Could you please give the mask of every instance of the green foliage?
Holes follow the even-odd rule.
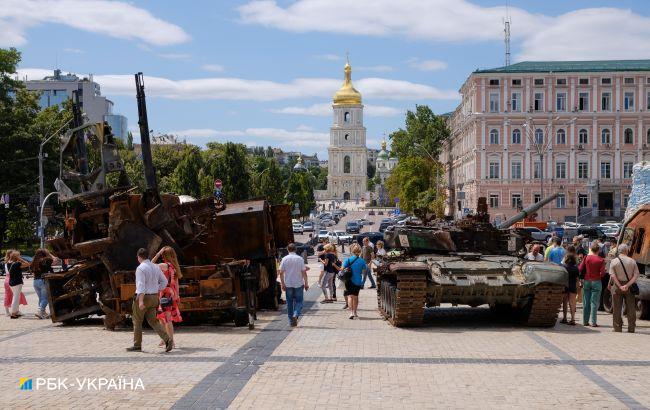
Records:
[[[266,198],[268,200],[273,204],[279,204],[284,202],[285,190],[285,185],[282,176],[281,170],[274,158],[265,158],[262,164],[263,167],[258,173],[257,170],[261,169],[257,167],[254,182],[254,196]]]
[[[173,192],[179,195],[184,194],[197,198],[201,196],[201,178],[205,178],[203,175],[199,176],[200,171],[202,170],[203,162],[200,151],[197,147],[187,146],[184,151],[183,159],[178,164],[174,170],[172,176],[172,180]]]
[[[371,161],[368,160],[367,163],[367,175],[368,179],[373,179],[376,173],[376,169],[375,165],[373,165]]]
[[[304,217],[308,216],[310,212],[316,205],[313,190],[314,189],[313,182],[314,182],[313,177],[309,172],[293,172],[290,177],[287,184],[286,202],[291,206],[293,212],[297,203],[300,211],[299,217]]]
[[[133,135],[131,131],[128,131],[126,145],[126,149],[131,150],[133,150]]]
[[[26,206],[22,204],[11,205],[7,218],[6,237],[9,243],[14,243],[29,240],[35,236],[35,232],[36,222],[31,218]]]
[[[436,158],[439,154],[442,143],[450,134],[445,118],[440,116],[435,115],[429,107],[425,105],[417,105],[415,113],[407,110],[405,124],[406,129],[400,129],[390,134],[391,146],[391,151],[400,161],[404,158],[411,156],[430,155]]]
[[[327,189],[327,183],[328,169],[318,166],[313,166],[309,168],[309,172],[311,173],[314,178],[314,189],[319,190],[323,190]]]
[[[203,154],[207,172],[215,179],[221,179],[223,183],[223,193],[227,202],[232,202],[249,199],[251,195],[252,188],[250,172],[248,168],[247,151],[246,147],[242,144],[228,142],[224,144],[209,143],[207,151]]]

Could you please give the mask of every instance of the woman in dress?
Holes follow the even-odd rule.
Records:
[[[173,322],[182,322],[182,318],[178,307],[180,300],[178,279],[183,278],[176,254],[173,248],[166,246],[160,250],[152,260],[155,264],[161,256],[163,261],[159,266],[165,275],[168,281],[167,287],[160,292],[160,298],[170,300],[171,298],[171,303],[159,306],[157,317],[162,324],[172,341],[174,336]],[[164,346],[164,341],[160,346]]]
[[[12,303],[13,297],[13,293],[9,284],[10,280],[9,268],[11,264],[10,263],[11,256],[14,251],[10,249],[6,251],[4,270],[5,270],[4,291],[5,289],[4,303],[5,311],[7,316],[11,316],[10,308]],[[20,293],[19,304],[22,305],[27,305],[27,301],[23,293]],[[19,315],[22,314],[18,311]]]
[[[6,261],[5,266],[6,271],[9,278],[9,285],[11,290],[12,296],[10,314],[11,319],[16,319],[22,316],[19,310],[19,306],[21,301],[21,296],[24,297],[22,293],[23,281],[23,274],[22,269],[30,266],[20,255],[20,252],[13,250]],[[19,297],[12,297],[15,295],[20,295]]]

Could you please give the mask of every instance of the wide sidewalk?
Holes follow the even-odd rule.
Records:
[[[131,330],[105,331],[98,319],[71,327],[33,318],[36,300],[30,280],[25,285],[29,306],[23,307],[26,317],[16,320],[0,316],[0,389],[4,408],[243,408],[546,408],[626,408],[650,407],[647,385],[650,378],[649,322],[639,321],[636,334],[612,333],[611,315],[599,314],[599,328],[559,325],[549,329],[522,328],[492,316],[488,309],[443,308],[427,312],[425,327],[414,329],[395,329],[377,315],[375,290],[361,291],[359,320],[349,320],[341,302],[320,305],[320,288],[314,286],[306,293],[304,315],[296,329],[287,327],[286,312],[261,312],[255,331],[226,325],[180,326],[177,333],[178,348],[166,355],[158,346],[158,337],[149,330],[144,336],[143,353],[128,353],[123,349],[132,343]],[[20,391],[18,378],[119,378],[141,378],[145,390],[82,390],[78,388]],[[316,282],[317,265],[311,260],[310,282]]]

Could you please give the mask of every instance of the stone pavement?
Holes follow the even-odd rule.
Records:
[[[145,334],[142,354],[124,352],[133,339],[130,330],[105,331],[98,319],[71,327],[33,318],[36,300],[30,279],[25,287],[29,304],[22,310],[29,315],[16,321],[0,315],[0,391],[4,391],[2,408],[243,408],[551,408],[650,408],[650,397],[647,386],[650,379],[650,322],[639,321],[636,334],[612,333],[610,314],[599,314],[600,328],[573,327],[557,324],[553,329],[529,329],[515,326],[482,308],[443,308],[427,311],[425,327],[414,329],[395,329],[380,318],[376,310],[376,293],[372,290],[361,291],[360,320],[349,320],[341,302],[320,305],[320,288],[313,286],[306,294],[305,314],[297,328],[288,328],[284,312],[262,312],[254,332],[227,324],[219,326],[181,326],[177,332],[177,349],[166,355],[157,346],[157,336],[150,331]],[[81,378],[141,378],[145,390],[79,389],[78,385],[49,391],[35,386],[36,378],[68,378],[68,382]],[[32,377],[35,385],[32,391],[19,390],[19,378]],[[313,262],[310,277],[314,283],[318,272]]]

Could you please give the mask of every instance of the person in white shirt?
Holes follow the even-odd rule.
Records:
[[[531,249],[531,250],[525,257],[526,260],[543,262],[545,257],[541,254],[539,245],[534,245]]]
[[[630,247],[626,244],[622,244],[618,246],[618,256],[611,260],[609,270],[612,296],[613,316],[613,324],[614,332],[622,332],[623,321],[622,318],[622,304],[625,300],[628,324],[628,333],[635,333],[636,311],[636,304],[635,295],[631,293],[630,288],[637,280],[640,274],[637,264],[635,260],[627,256]]]
[[[142,323],[145,318],[151,327],[161,338],[165,343],[165,351],[168,352],[172,350],[173,346],[173,341],[169,336],[161,324],[156,318],[157,310],[159,303],[159,292],[165,288],[168,282],[161,269],[155,264],[150,261],[147,252],[144,248],[140,248],[137,252],[137,259],[140,265],[137,267],[135,275],[136,291],[132,307],[132,318],[134,330],[134,342],[133,346],[125,349],[130,352],[141,351],[142,339]]]
[[[281,261],[279,270],[282,290],[286,292],[286,297],[287,313],[289,321],[289,325],[293,327],[297,326],[297,321],[301,313],[303,302],[303,291],[309,289],[307,274],[308,267],[306,267],[302,257],[296,255],[296,245],[292,243],[287,246],[288,254]]]

